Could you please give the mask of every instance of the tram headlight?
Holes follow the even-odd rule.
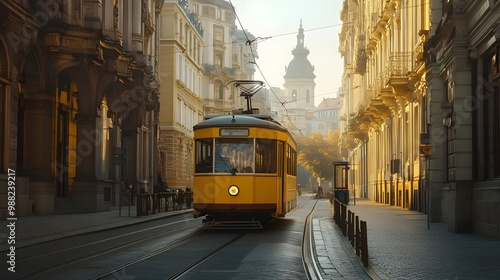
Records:
[[[239,190],[238,186],[234,185],[231,185],[228,190],[228,191],[231,196],[235,196],[238,195],[239,191]]]

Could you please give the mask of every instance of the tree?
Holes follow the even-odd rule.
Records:
[[[327,180],[333,178],[333,162],[344,160],[345,158],[341,148],[339,144],[340,140],[340,130],[330,131],[327,137],[318,132],[314,133],[309,136],[302,136],[297,139],[299,152],[298,157],[298,162],[308,170],[311,171],[314,177],[318,177],[324,180]]]

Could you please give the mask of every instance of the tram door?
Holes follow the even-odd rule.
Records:
[[[284,217],[285,208],[286,210],[285,199],[285,185],[283,180],[284,174],[284,164],[285,160],[284,155],[284,147],[283,143],[278,141],[277,144],[277,159],[278,157],[277,164],[277,177],[278,193],[277,200],[278,198],[277,205],[278,209],[277,210],[278,216],[283,215]]]
[[[333,163],[334,169],[334,181],[333,179],[334,196],[338,201],[344,204],[349,204],[349,196],[348,181],[348,177],[349,163],[345,161],[342,161]]]

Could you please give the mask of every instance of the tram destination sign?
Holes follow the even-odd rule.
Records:
[[[249,129],[241,129],[225,128],[221,128],[220,131],[220,136],[249,136]]]

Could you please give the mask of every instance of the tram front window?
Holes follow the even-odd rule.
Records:
[[[215,173],[253,173],[254,167],[254,148],[253,139],[243,138],[221,138],[215,140]]]

